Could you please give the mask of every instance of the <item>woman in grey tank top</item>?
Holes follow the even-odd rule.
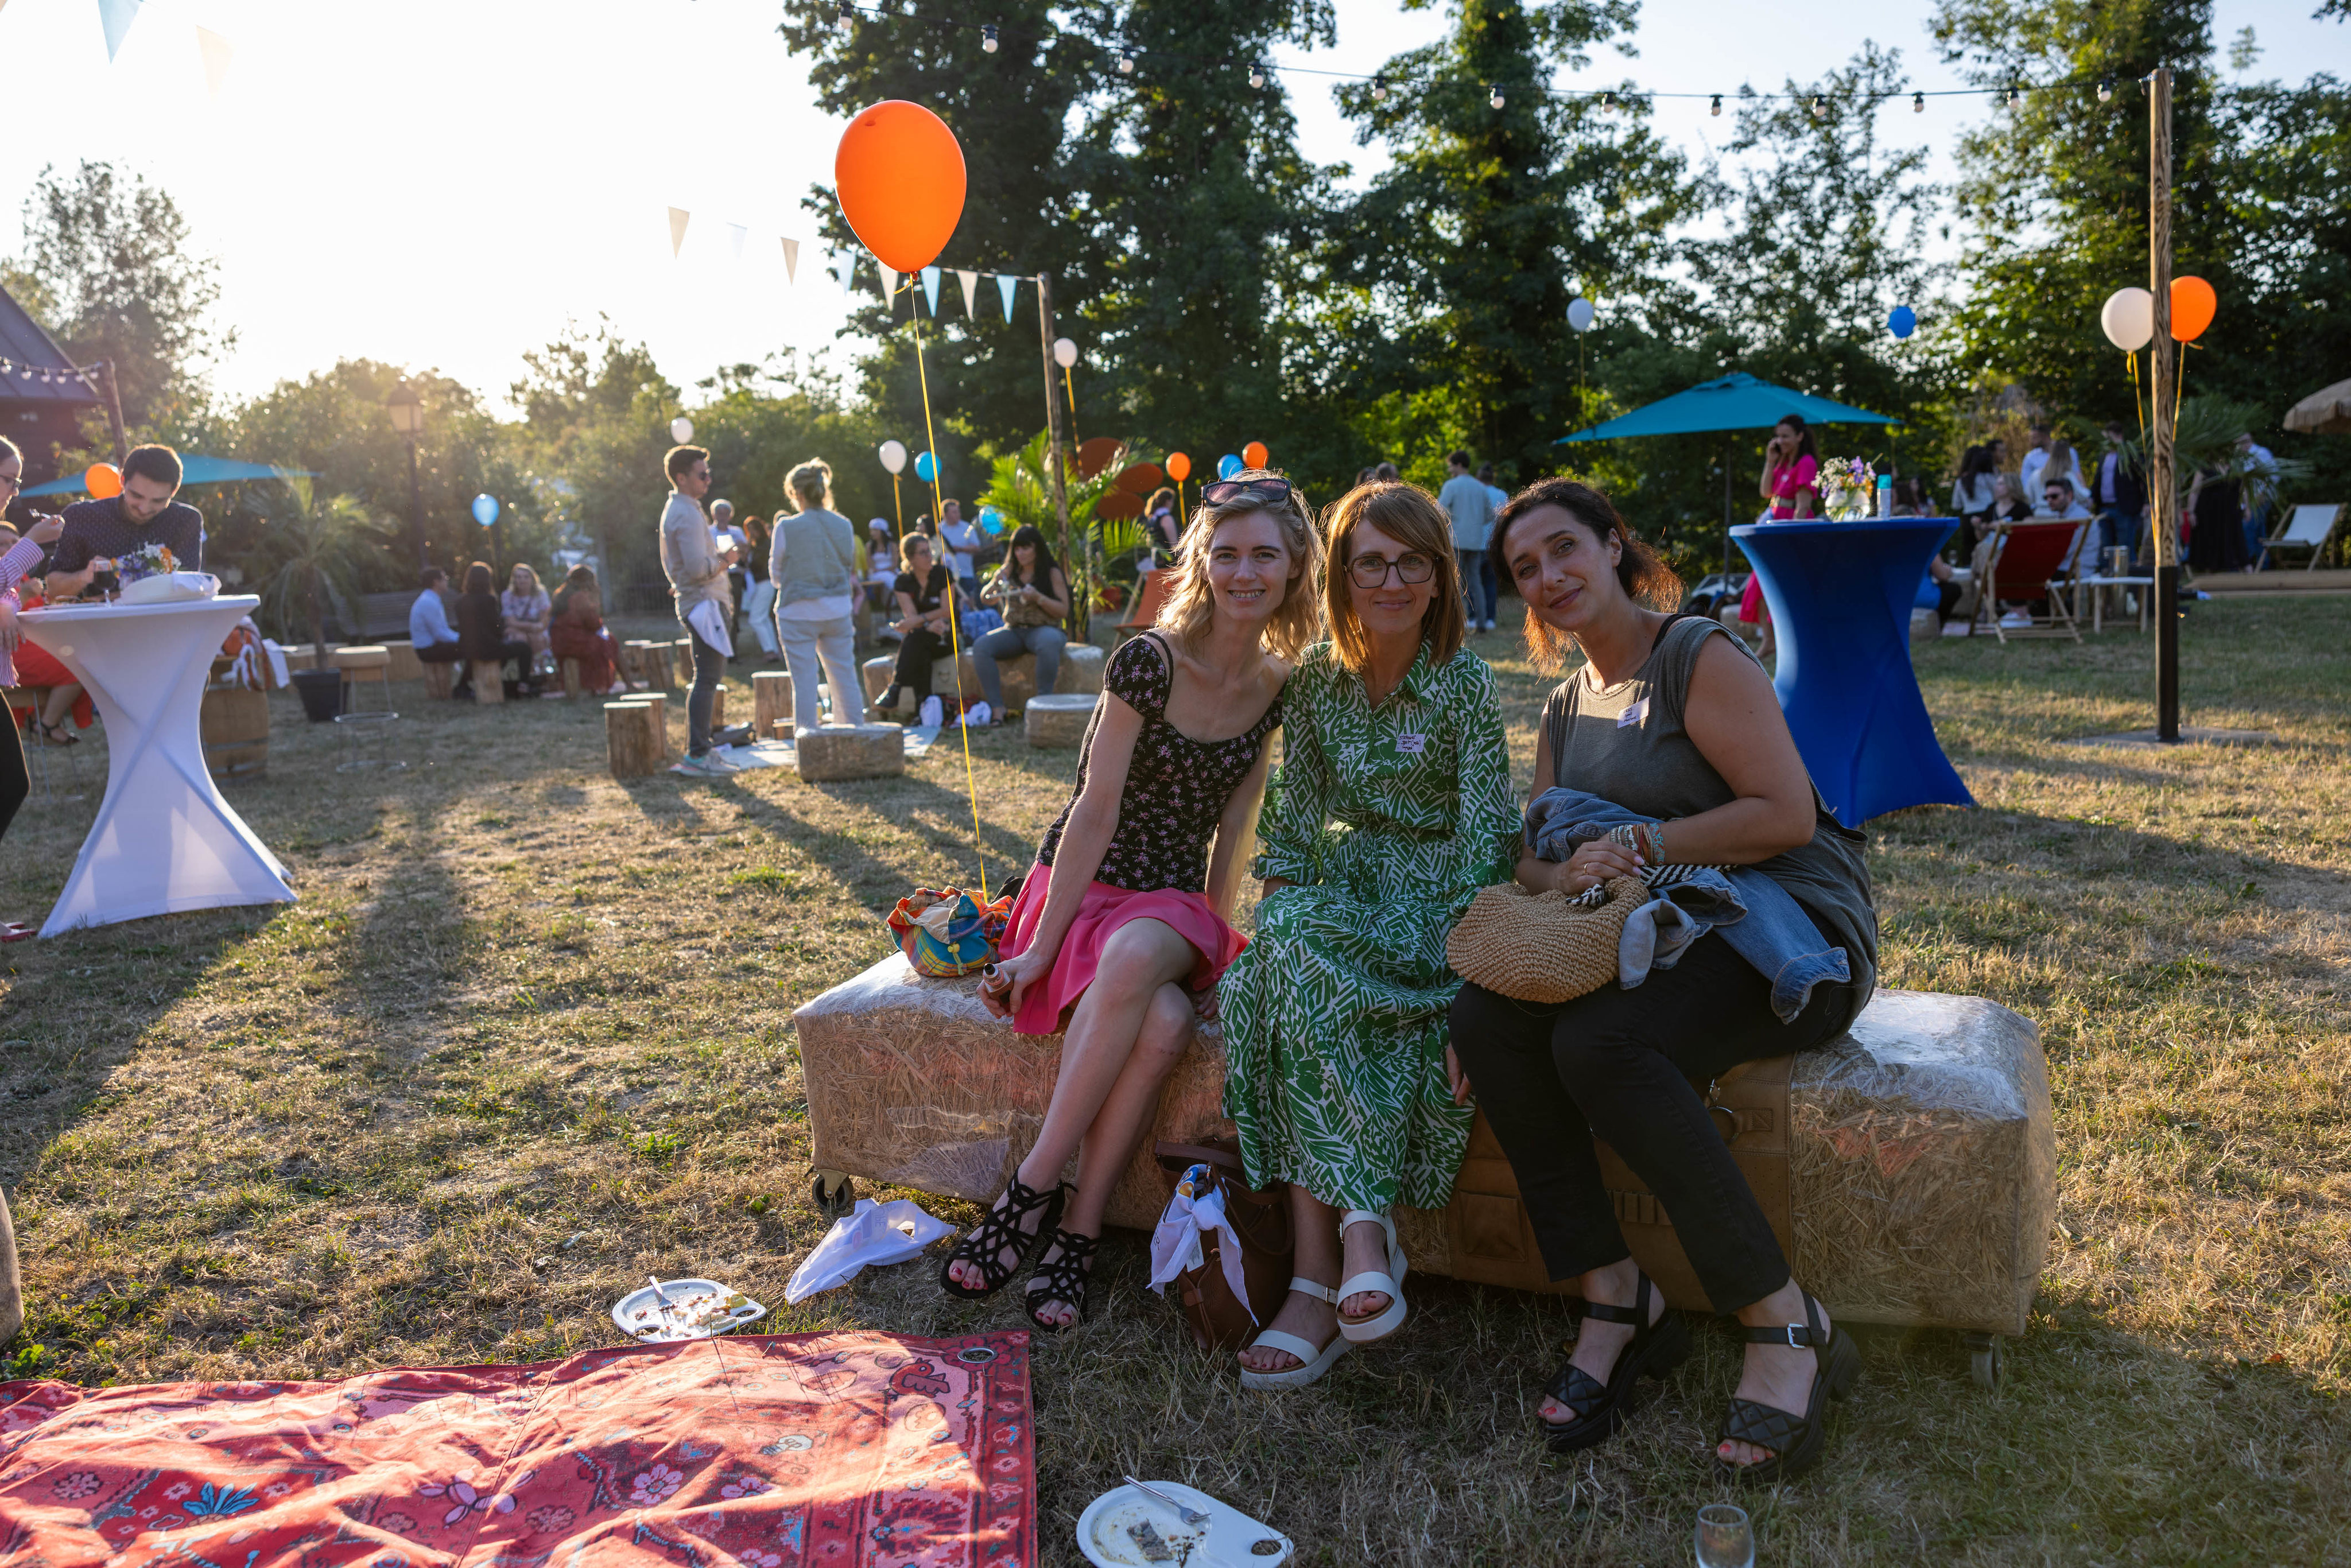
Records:
[[[1844,1031],[1865,998],[1874,975],[1876,929],[1857,834],[1839,827],[1823,808],[1762,669],[1715,622],[1644,607],[1674,602],[1680,584],[1596,490],[1555,478],[1520,493],[1498,517],[1493,543],[1529,606],[1528,632],[1537,656],[1555,665],[1573,645],[1586,660],[1551,696],[1536,753],[1535,793],[1562,786],[1614,805],[1635,819],[1559,861],[1523,856],[1516,880],[1532,889],[1576,895],[1614,877],[1667,866],[1731,867],[1812,966],[1807,985],[1792,988],[1710,930],[1632,990],[1613,984],[1562,1005],[1530,1004],[1465,984],[1450,1012],[1459,1093],[1471,1085],[1511,1164],[1552,1278],[1579,1281],[1586,1322],[1539,1416],[1550,1447],[1562,1452],[1604,1442],[1631,1411],[1639,1377],[1661,1377],[1688,1353],[1688,1333],[1631,1259],[1593,1146],[1604,1139],[1660,1199],[1710,1301],[1747,1327],[1746,1367],[1714,1449],[1720,1470],[1761,1480],[1789,1478],[1815,1462],[1824,1441],[1825,1405],[1859,1377],[1858,1352],[1797,1282],[1763,1213],[1695,1088],[1740,1062],[1816,1047]]]

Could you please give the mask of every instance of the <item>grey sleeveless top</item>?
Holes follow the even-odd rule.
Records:
[[[1689,738],[1682,719],[1689,680],[1706,639],[1719,632],[1746,657],[1753,656],[1717,622],[1690,615],[1667,623],[1640,669],[1614,686],[1597,688],[1589,666],[1573,674],[1552,693],[1541,717],[1554,771],[1550,783],[1586,791],[1638,813],[1662,820],[1692,816],[1730,802],[1736,794]],[[1816,824],[1811,842],[1761,862],[1754,868],[1771,877],[1802,905],[1827,939],[1846,948],[1858,996],[1870,996],[1876,982],[1877,929],[1863,849],[1866,836],[1837,823],[1814,788]]]

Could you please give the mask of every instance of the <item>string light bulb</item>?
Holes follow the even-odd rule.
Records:
[[[1370,95],[1374,101],[1384,101],[1387,93],[1387,89],[1384,76],[1374,78],[1370,87]]]
[[[1119,56],[1117,68],[1120,73],[1125,75],[1132,75],[1135,68],[1135,59],[1131,48],[1122,47]]]
[[[1504,105],[1504,96],[1498,84],[1490,88],[1489,105],[1496,110],[1500,110]]]
[[[2007,91],[2005,100],[2006,106],[2011,111],[2020,108],[2022,100],[2022,92],[2020,87],[2011,86]]]
[[[1923,114],[1927,108],[1924,95],[1922,91],[1914,93],[1913,110],[1915,114]]]
[[[1712,95],[1709,112],[1711,116],[1719,118],[1723,111],[1723,101],[1720,94]]]
[[[2114,97],[2115,86],[2114,79],[2110,78],[2102,80],[2099,84],[2097,89],[2098,101],[2102,103],[2111,102]]]
[[[853,6],[846,0],[841,0],[837,11],[836,25],[837,30],[843,37],[851,35],[855,14]]]
[[[991,54],[998,52],[999,46],[998,28],[996,24],[987,24],[982,26],[983,36],[981,45],[983,51]]]
[[[1816,120],[1826,119],[1827,110],[1824,95],[1815,94],[1813,99],[1811,107],[1813,115]]]
[[[1251,89],[1262,89],[1266,81],[1266,70],[1262,62],[1252,62],[1249,68],[1249,82]]]
[[[1614,112],[1618,107],[1615,94],[1612,91],[1604,91],[1601,99],[1600,108],[1604,112]]]

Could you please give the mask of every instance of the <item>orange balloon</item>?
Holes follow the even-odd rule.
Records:
[[[1243,446],[1240,455],[1245,466],[1254,470],[1266,468],[1270,456],[1269,450],[1262,442],[1251,441]]]
[[[964,158],[955,135],[939,117],[920,104],[887,99],[858,113],[841,138],[836,153],[836,186],[843,214],[859,238],[883,264],[901,273],[915,273],[936,259],[956,230],[966,200],[967,178]]]
[[[123,486],[120,470],[113,465],[102,462],[91,465],[85,474],[85,489],[94,498],[103,499],[120,495]]]
[[[1191,463],[1188,455],[1181,452],[1175,452],[1168,455],[1165,466],[1167,476],[1180,483],[1187,479],[1191,470]]]
[[[2199,277],[2180,276],[2172,279],[2170,297],[2170,334],[2177,341],[2192,342],[2208,329],[2217,314],[2217,296],[2210,285]]]

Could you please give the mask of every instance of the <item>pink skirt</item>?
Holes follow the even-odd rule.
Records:
[[[1103,949],[1119,927],[1136,919],[1155,919],[1167,925],[1195,947],[1197,956],[1187,983],[1196,993],[1211,988],[1247,945],[1247,940],[1217,915],[1203,894],[1176,890],[1134,892],[1095,881],[1089,884],[1049,976],[1029,987],[1012,1023],[1019,1033],[1042,1035],[1059,1032],[1064,1026],[1066,1015],[1093,981]],[[1030,869],[1016,899],[1000,951],[1008,957],[1026,951],[1032,942],[1050,892],[1051,868],[1039,862]]]

